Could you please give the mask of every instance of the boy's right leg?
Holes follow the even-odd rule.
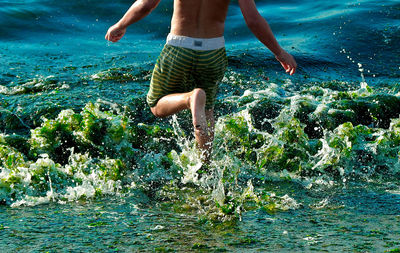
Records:
[[[151,112],[157,117],[163,118],[177,113],[185,109],[190,109],[190,97],[192,92],[189,92],[185,93],[177,93],[164,96],[157,102],[156,106],[150,108]]]
[[[208,160],[211,152],[214,127],[214,120],[212,110],[205,111],[206,95],[203,89],[197,88],[192,91],[185,93],[170,94],[163,97],[157,102],[156,106],[150,108],[153,114],[157,117],[166,117],[172,115],[185,109],[190,109],[192,114],[192,119],[196,141],[204,156],[204,160]]]

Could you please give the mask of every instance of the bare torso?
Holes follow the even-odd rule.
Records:
[[[230,0],[174,0],[174,10],[171,25],[171,32],[172,34],[198,38],[211,38],[223,36],[224,30],[224,25]]]

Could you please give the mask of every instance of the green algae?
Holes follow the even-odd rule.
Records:
[[[387,250],[384,252],[396,252],[396,253],[400,252],[400,248],[395,248],[393,249]]]
[[[276,130],[272,135],[264,132],[257,132],[253,126],[251,120],[242,115],[234,117],[228,117],[224,123],[224,127],[221,131],[225,135],[222,137],[217,137],[222,139],[223,143],[217,145],[223,145],[238,157],[256,165],[259,169],[268,170],[281,170],[285,169],[289,171],[297,171],[301,169],[301,163],[303,163],[310,148],[308,144],[309,140],[307,136],[304,132],[304,128],[297,119],[293,118],[288,121],[284,120],[276,120],[274,126]]]
[[[284,109],[285,102],[280,102],[273,113],[269,112],[262,122],[270,127],[264,127],[258,123],[262,117],[263,92],[259,92],[257,96],[244,95],[247,99],[249,117],[245,116],[246,112],[242,111],[241,116],[227,116],[222,131],[227,134],[220,138],[224,140],[223,145],[240,159],[256,165],[265,172],[273,170],[278,171],[286,170],[302,175],[340,175],[344,177],[362,176],[381,173],[382,169],[387,172],[388,166],[392,168],[390,174],[396,174],[398,161],[397,136],[393,131],[395,123],[400,111],[398,97],[387,94],[374,94],[373,90],[367,86],[355,91],[343,91],[340,99],[331,95],[340,94],[326,88],[312,89],[311,96],[291,98],[290,109]],[[313,96],[324,94],[330,99],[320,99]],[[388,165],[384,165],[385,156],[389,156]],[[272,108],[267,102],[265,112]],[[310,94],[306,89],[303,94]],[[269,99],[270,103],[277,99]]]
[[[108,155],[112,157],[118,153],[124,157],[130,156],[134,151],[128,139],[131,135],[131,129],[128,125],[128,119],[129,118],[100,111],[100,106],[89,103],[83,109],[81,113],[75,113],[71,110],[64,110],[53,120],[45,119],[41,127],[32,130],[30,142],[31,146],[31,152],[36,155],[41,154],[47,154],[58,163],[66,164],[72,152],[72,147],[74,152],[87,152],[93,156],[99,156],[104,157]]]
[[[100,227],[105,226],[109,226],[110,224],[104,221],[95,221],[97,222],[93,222],[89,224],[88,225],[89,228]]]
[[[146,140],[158,143],[157,137],[166,137],[172,131],[156,126],[152,127],[144,124],[135,125],[125,116],[109,111],[102,110],[100,104],[88,103],[79,114],[69,110],[61,111],[55,119],[43,119],[42,125],[30,131],[32,136],[28,139],[18,136],[1,135],[0,148],[2,175],[1,181],[2,201],[24,204],[30,201],[39,202],[59,199],[60,201],[93,197],[106,194],[115,194],[121,187],[121,181],[126,180],[127,168],[135,165],[138,159],[138,164],[149,167],[151,160],[145,162],[137,157],[142,152],[138,148],[148,151],[158,149],[157,145],[146,145]],[[23,141],[27,141],[24,149],[25,155],[12,147]],[[160,156],[164,161],[169,162],[168,156]],[[141,136],[148,136],[148,139],[142,139]]]
[[[17,83],[10,83],[10,87],[6,86],[0,85],[0,94],[7,95],[12,95],[31,94],[55,89],[60,87],[63,85],[53,76],[47,76],[49,77],[35,78],[33,79],[25,82],[25,80],[21,81]]]
[[[123,68],[112,68],[105,71],[100,72],[91,76],[92,79],[99,82],[112,81],[120,82],[145,81],[149,81],[151,72],[147,70],[144,70],[140,68],[127,68],[121,67]]]

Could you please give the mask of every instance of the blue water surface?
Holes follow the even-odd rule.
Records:
[[[81,252],[88,251],[115,252],[194,251],[231,252],[310,252],[381,252],[400,249],[400,205],[398,125],[400,110],[397,105],[400,88],[400,0],[348,0],[329,1],[319,0],[281,0],[277,1],[257,0],[256,4],[261,14],[269,23],[280,44],[296,58],[299,68],[294,76],[288,76],[265,46],[258,41],[246,26],[237,1],[231,1],[225,27],[225,35],[229,66],[218,96],[216,115],[228,117],[221,125],[224,130],[244,125],[240,117],[261,112],[266,119],[256,119],[253,127],[239,129],[237,135],[243,137],[237,148],[224,150],[224,134],[217,138],[222,151],[215,151],[218,158],[216,171],[222,174],[232,169],[233,184],[225,189],[235,197],[252,185],[259,196],[269,196],[272,204],[260,208],[244,207],[224,212],[237,215],[231,220],[205,217],[219,208],[213,189],[196,185],[182,185],[180,180],[168,177],[170,168],[160,161],[175,146],[190,147],[190,138],[176,133],[180,129],[173,121],[155,121],[144,101],[153,67],[169,32],[173,0],[163,0],[150,15],[128,28],[127,35],[116,44],[103,39],[108,28],[119,20],[134,1],[110,1],[0,0],[0,140],[0,154],[9,160],[0,162],[0,252]],[[98,125],[107,120],[113,124],[128,114],[133,122],[165,126],[169,125],[181,139],[170,141],[172,129],[167,136],[157,136],[163,129],[149,127],[141,138],[150,146],[132,151],[142,155],[121,181],[129,186],[122,189],[116,187],[108,193],[97,192],[91,196],[82,195],[70,201],[52,194],[46,187],[61,189],[60,196],[77,183],[64,174],[65,181],[52,182],[50,170],[39,179],[36,186],[24,186],[18,178],[5,179],[10,167],[18,172],[23,169],[13,167],[13,157],[2,154],[3,150],[18,150],[26,163],[31,165],[43,161],[55,167],[48,154],[33,154],[26,143],[35,129],[41,127],[45,118],[54,120],[63,109],[78,113],[96,101],[113,112],[113,116],[102,115]],[[262,135],[277,139],[298,134],[291,143],[280,143],[285,147],[298,144],[305,139],[318,151],[310,155],[303,149],[291,149],[287,161],[292,164],[309,165],[310,172],[301,166],[291,174],[284,168],[278,168],[282,173],[263,174],[262,167],[251,163],[262,144],[249,153],[236,155],[242,148]],[[333,143],[338,138],[336,149],[353,144],[336,157],[329,150],[323,153],[323,143]],[[169,157],[176,167],[185,162],[185,148],[177,149],[176,157]],[[327,156],[339,165],[314,170]],[[99,162],[114,157],[88,158],[89,171]],[[60,158],[62,169],[73,164],[72,158]],[[77,144],[67,149],[71,154],[83,151]],[[290,131],[282,133],[279,129],[271,130],[273,123]],[[154,144],[167,146],[168,150],[155,151]],[[112,151],[120,144],[116,141],[106,148]],[[376,150],[384,152],[391,158],[386,161]],[[18,183],[24,192],[11,192]],[[2,141],[3,136],[9,137],[6,145]],[[245,135],[254,130],[258,135]],[[251,166],[254,174],[246,174]],[[284,119],[291,114],[295,120]]]
[[[114,56],[127,55],[134,63],[154,61],[169,31],[169,23],[172,10],[172,1],[163,1],[149,16],[130,27],[125,38],[117,44],[104,41],[104,35],[110,25],[116,22],[130,5],[131,1],[121,1],[114,3],[103,1],[71,1],[67,2],[51,1],[1,1],[0,21],[1,59],[1,75],[7,81],[13,81],[3,75],[32,75],[36,74],[43,75],[50,74],[47,68],[52,67],[60,68],[70,65],[75,66],[96,65],[100,68],[108,68],[106,60]],[[320,76],[323,71],[335,70],[333,78],[358,79],[358,63],[362,63],[369,77],[378,76],[385,79],[398,78],[399,72],[399,35],[399,1],[337,1],[333,3],[328,1],[304,1],[300,3],[296,1],[256,1],[261,14],[267,19],[281,44],[298,59],[301,70],[314,76]],[[255,48],[257,54],[264,58],[272,57],[247,29],[236,1],[232,1],[227,18],[225,35],[230,53]],[[24,65],[28,67],[17,66],[23,71],[13,71],[14,65]]]

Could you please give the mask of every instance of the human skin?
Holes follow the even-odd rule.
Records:
[[[171,24],[171,34],[197,38],[214,38],[223,36],[224,32],[227,13],[230,0],[174,0],[174,9]],[[160,99],[154,107],[150,108],[153,114],[157,117],[166,117],[186,109],[191,110],[195,137],[199,147],[203,154],[202,159],[207,162],[210,158],[214,133],[214,114],[212,109],[205,110],[206,93],[201,89],[197,88],[190,92],[166,95]],[[267,21],[261,16],[256,7],[254,0],[238,0],[241,11],[245,21],[248,27],[252,32],[274,55],[288,74],[292,75],[295,73],[297,66],[295,59],[280,46],[275,37]],[[127,27],[145,17],[155,9],[161,0],[136,0],[121,19],[114,25],[109,28],[105,37],[108,41],[117,42],[122,38],[126,32]]]

